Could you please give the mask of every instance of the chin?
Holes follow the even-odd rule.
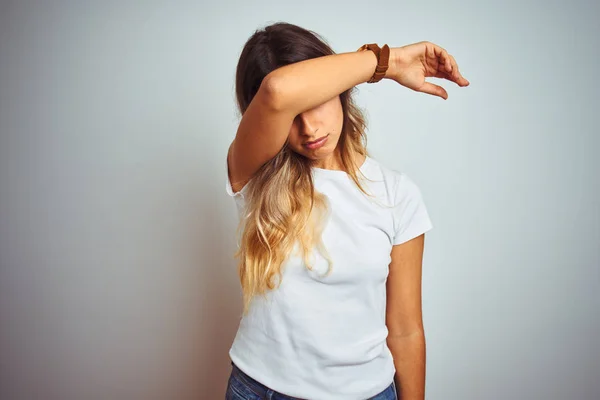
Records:
[[[322,149],[317,149],[317,151],[311,152],[306,152],[306,150],[305,149],[304,155],[308,158],[312,159],[313,160],[318,160],[326,158],[330,156],[333,152],[333,151],[327,149],[321,148]]]

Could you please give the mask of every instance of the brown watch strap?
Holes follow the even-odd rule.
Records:
[[[370,44],[365,44],[356,51],[370,50],[374,52],[377,58],[378,62],[377,66],[373,75],[367,83],[375,83],[380,81],[384,77],[389,66],[389,62],[390,50],[388,45],[386,44],[381,48],[375,43]]]

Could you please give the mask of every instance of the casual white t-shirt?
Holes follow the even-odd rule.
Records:
[[[385,324],[386,286],[392,246],[412,239],[430,230],[432,225],[418,187],[407,175],[387,168],[368,155],[360,170],[372,181],[363,180],[366,191],[376,196],[377,202],[365,196],[344,171],[313,168],[315,189],[329,198],[331,214],[323,233],[323,242],[333,262],[331,274],[323,278],[328,266],[327,261],[318,251],[312,252],[316,261],[312,271],[307,269],[300,255],[291,256],[282,266],[283,277],[280,287],[267,293],[266,299],[259,296],[253,298],[248,315],[242,317],[236,336],[229,352],[231,359],[242,371],[269,388],[287,395],[306,399],[337,400],[366,399],[379,393],[390,385],[396,373],[392,356],[386,342],[388,330]],[[235,194],[227,178],[226,192],[235,199],[239,218],[243,215],[245,187]]]

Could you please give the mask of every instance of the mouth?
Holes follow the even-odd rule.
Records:
[[[313,145],[318,143],[325,139],[330,135],[328,134],[324,136],[313,141],[311,141],[303,143],[303,145]]]

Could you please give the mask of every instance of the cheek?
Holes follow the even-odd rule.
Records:
[[[295,146],[299,145],[300,141],[301,140],[300,135],[297,129],[292,128],[289,133],[288,135],[288,139],[289,145],[294,146]]]
[[[333,128],[338,130],[342,128],[341,127],[343,123],[343,110],[340,103],[337,103],[332,105],[329,111],[329,119],[334,122],[333,123]]]
[[[297,152],[302,152],[306,149],[302,146],[302,139],[299,134],[297,130],[291,130],[289,135],[288,138],[288,147]]]

